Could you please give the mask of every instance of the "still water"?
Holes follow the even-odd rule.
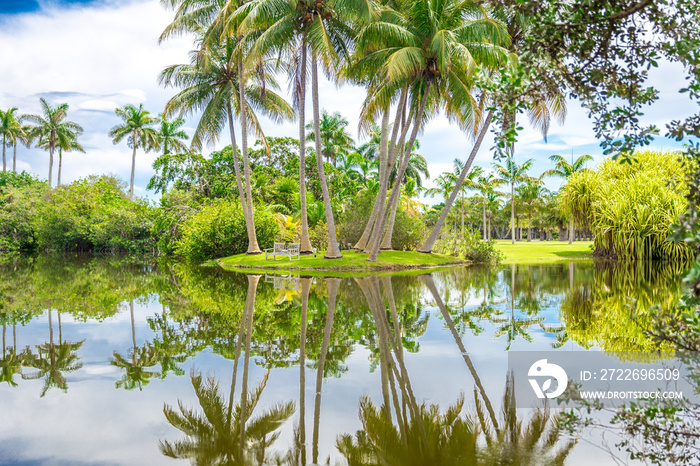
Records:
[[[680,295],[680,268],[669,265],[633,266],[607,262],[584,262],[456,268],[427,274],[341,278],[243,274],[174,264],[133,263],[126,259],[41,257],[0,265],[0,317],[2,324],[2,355],[0,379],[0,464],[7,465],[343,464],[514,464],[615,464],[607,451],[615,441],[589,433],[577,439],[553,428],[553,412],[542,414],[513,407],[511,386],[507,381],[508,350],[600,351],[654,350],[658,348],[643,333],[650,305],[672,306]]]

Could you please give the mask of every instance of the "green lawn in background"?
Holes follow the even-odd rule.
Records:
[[[570,260],[581,259],[590,259],[593,249],[593,241],[575,241],[571,245],[566,241],[545,241],[533,240],[529,242],[525,241],[518,241],[513,245],[509,239],[507,240],[495,240],[496,246],[504,255],[502,262],[506,263],[517,262],[548,261]]]

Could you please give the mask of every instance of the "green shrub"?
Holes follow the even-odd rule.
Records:
[[[36,239],[33,225],[37,217],[38,205],[43,202],[43,197],[48,189],[47,184],[38,181],[25,183],[26,179],[5,176],[1,176],[0,186],[0,237],[2,241],[0,245],[0,253],[7,254],[13,254],[25,250],[33,250],[36,246]],[[9,183],[7,178],[12,178]]]
[[[328,235],[327,226],[325,222],[321,221],[314,227],[309,230],[309,235],[310,241],[313,247],[320,251],[324,251],[327,250],[328,244]]]
[[[64,251],[131,252],[143,253],[153,251],[155,241],[151,235],[153,220],[153,210],[143,201],[130,201],[124,191],[124,184],[112,177],[106,176],[96,177],[92,176],[48,192],[42,202],[37,203],[37,213],[33,225],[38,247],[45,250]]]
[[[375,197],[363,191],[353,199],[338,226],[338,235],[340,244],[344,246],[349,243],[353,245],[360,239],[372,210]],[[402,205],[397,210],[392,238],[392,249],[397,250],[414,250],[420,245],[426,235],[426,228],[420,217],[408,215]]]
[[[177,240],[175,250],[176,254],[184,258],[198,261],[223,257],[246,252],[248,245],[248,240],[242,208],[237,201],[227,200],[217,200],[190,217],[181,227],[181,238]],[[255,224],[259,248],[271,247],[279,233],[277,222],[271,213],[258,209],[255,213]]]
[[[157,248],[160,253],[166,255],[174,255],[178,240],[181,238],[181,228],[188,219],[202,208],[202,201],[195,191],[189,191],[174,188],[166,192],[161,199],[161,206],[157,208],[151,233],[157,240]]]
[[[463,237],[460,230],[448,229],[444,229],[433,247],[433,251],[441,254],[459,257],[463,257],[468,260],[477,263],[497,263],[503,258],[503,254],[495,248],[495,240],[482,241],[479,231],[472,232],[466,231]]]

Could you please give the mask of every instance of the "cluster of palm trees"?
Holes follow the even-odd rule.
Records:
[[[319,66],[329,79],[337,83],[349,82],[367,89],[362,107],[360,126],[364,133],[377,126],[378,186],[374,208],[356,249],[368,252],[368,260],[376,260],[379,249],[391,239],[394,217],[418,133],[431,116],[442,110],[466,131],[475,135],[476,143],[458,178],[458,182],[443,211],[446,217],[494,116],[495,97],[474,83],[491,79],[513,64],[517,45],[514,34],[528,22],[488,9],[475,2],[423,0],[390,0],[376,3],[359,0],[255,0],[247,3],[233,0],[161,0],[176,12],[172,23],[167,26],[160,39],[188,32],[196,37],[196,46],[189,63],[167,67],[161,74],[160,83],[181,89],[166,105],[165,115],[202,113],[192,141],[193,149],[200,149],[203,142],[215,142],[227,124],[235,155],[238,149],[233,118],[240,126],[241,167],[236,159],[236,180],[248,227],[249,253],[260,253],[255,235],[247,136],[250,131],[261,134],[257,113],[278,120],[296,118],[299,124],[299,184],[301,204],[301,251],[311,252],[306,211],[306,85],[310,76],[312,108],[311,139],[315,146],[319,183],[321,188],[329,240],[326,258],[342,257],[336,241],[335,222],[322,158],[338,163],[337,154],[345,144],[324,147],[321,127],[325,118],[335,118],[334,113],[321,116],[318,83]],[[563,100],[551,96],[533,107],[546,129],[551,114],[561,109]],[[293,91],[293,106],[286,103],[275,91],[279,88],[273,76],[287,76]],[[445,218],[441,218],[422,250],[429,253]],[[503,124],[514,125],[514,117]]]
[[[546,230],[553,223],[557,223],[561,217],[556,201],[557,194],[546,189],[543,184],[543,179],[547,177],[557,177],[565,180],[575,173],[585,169],[586,164],[594,159],[590,155],[585,154],[569,161],[564,156],[556,154],[549,157],[555,164],[554,168],[545,171],[537,178],[528,174],[535,160],[528,159],[518,164],[512,156],[507,157],[502,163],[492,163],[492,168],[488,173],[484,168],[477,166],[470,170],[461,185],[459,203],[461,215],[461,229],[463,234],[465,229],[465,211],[474,213],[480,206],[482,221],[482,238],[486,240],[491,239],[493,230],[491,222],[494,218],[494,213],[502,206],[501,198],[505,197],[510,211],[510,220],[509,225],[511,241],[522,240],[522,228],[516,231],[521,223],[521,215],[515,213],[525,211],[527,215],[527,241],[533,240],[533,225],[537,224],[540,228],[540,240],[551,239],[552,235]],[[426,190],[426,194],[432,196],[441,195],[446,199],[459,183],[458,174],[464,169],[461,160],[455,159],[453,172],[446,172],[439,175],[435,180],[436,187]],[[572,243],[575,235],[573,219],[569,218],[568,242]],[[477,194],[470,198],[465,194],[470,190]],[[537,219],[533,223],[533,214],[539,214]],[[505,192],[497,189],[502,186],[506,188]],[[560,241],[564,237],[560,231]],[[454,217],[454,224],[459,223]]]
[[[18,108],[14,107],[4,111],[0,109],[0,134],[2,138],[3,164],[3,172],[7,171],[6,150],[8,146],[13,147],[12,171],[16,173],[16,156],[17,146],[22,144],[29,148],[32,143],[49,152],[49,167],[48,184],[52,186],[54,155],[57,148],[59,157],[57,185],[61,184],[62,157],[64,152],[76,151],[85,153],[85,151],[77,139],[83,132],[83,128],[78,124],[67,119],[68,104],[62,104],[55,106],[50,105],[44,98],[40,98],[42,113],[38,115],[33,114],[23,115],[17,114]]]

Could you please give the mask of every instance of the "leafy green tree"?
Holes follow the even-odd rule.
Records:
[[[48,183],[50,188],[52,184],[53,158],[55,149],[59,142],[60,132],[68,132],[79,133],[83,131],[82,127],[71,121],[66,120],[69,105],[65,103],[52,108],[43,98],[40,98],[43,114],[41,115],[26,115],[25,119],[35,125],[31,131],[32,136],[38,139],[39,145],[46,148],[49,152],[49,168]]]
[[[149,115],[151,113],[143,109],[143,104],[139,104],[138,108],[132,105],[127,105],[121,108],[115,110],[116,115],[122,119],[122,124],[114,127],[109,131],[108,135],[113,139],[113,143],[116,144],[127,138],[128,145],[133,148],[129,195],[131,201],[134,197],[134,183],[136,152],[138,147],[143,148],[146,152],[158,149],[160,145],[158,133],[153,127],[158,121]]]

